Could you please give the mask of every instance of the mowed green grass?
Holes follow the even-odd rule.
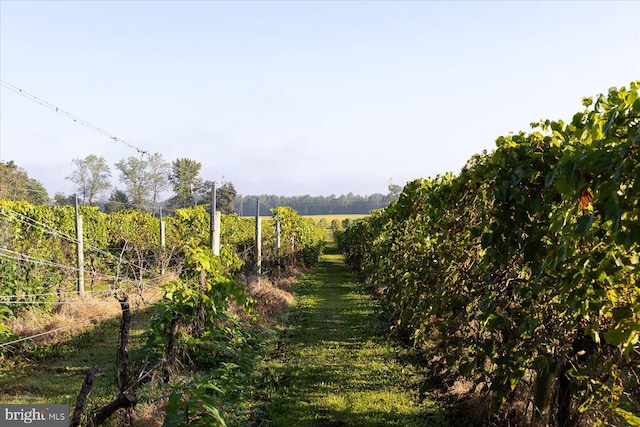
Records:
[[[118,394],[115,376],[116,355],[119,344],[120,319],[115,318],[88,328],[85,332],[53,345],[41,346],[33,346],[31,350],[24,350],[20,356],[5,359],[0,366],[0,402],[26,404],[49,403],[69,404],[73,408],[87,372],[91,366],[98,364],[99,368],[89,401],[89,410],[107,404]],[[135,313],[130,332],[130,362],[135,360],[135,350],[142,346],[142,332],[147,329],[152,309],[147,309]]]
[[[259,401],[254,405],[252,425],[297,426],[429,426],[446,425],[442,411],[436,404],[420,395],[419,391],[424,381],[425,371],[409,356],[408,351],[386,339],[385,328],[379,318],[375,302],[366,288],[355,280],[347,270],[334,244],[330,242],[319,266],[303,277],[294,287],[298,299],[296,307],[291,310],[271,354],[260,367],[260,380],[256,387],[256,397]]]
[[[362,218],[367,217],[369,214],[321,214],[317,215],[301,215],[302,217],[312,219],[317,225],[324,219],[328,227],[333,220],[337,220],[341,223],[343,220],[348,219],[352,221]],[[273,219],[273,215],[261,215],[262,220]],[[254,218],[254,216],[246,216],[246,215],[242,218]]]
[[[337,220],[341,223],[343,220],[348,219],[352,221],[369,216],[366,214],[337,214],[331,215],[304,215],[305,218],[309,218],[313,220],[317,225],[323,218],[329,226],[333,220]]]

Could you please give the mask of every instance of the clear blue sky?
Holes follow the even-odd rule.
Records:
[[[581,99],[640,78],[640,2],[462,2],[365,2],[243,2],[1,1],[0,6],[0,78],[60,107],[149,152],[161,152],[168,161],[184,156],[202,162],[204,179],[232,181],[242,194],[329,194],[385,192],[391,177],[396,184],[449,171],[458,172],[472,154],[493,148],[497,136],[530,128],[528,123],[543,118],[568,119],[581,108]],[[73,171],[72,159],[94,154],[107,158],[117,186],[116,161],[138,153],[2,87],[0,116],[1,160],[14,160],[51,192],[73,193],[73,184],[64,178]]]

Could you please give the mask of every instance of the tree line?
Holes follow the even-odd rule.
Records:
[[[76,193],[70,195],[60,192],[55,194],[52,201],[42,183],[29,177],[26,171],[12,161],[5,163],[0,162],[0,200],[23,200],[34,204],[63,206],[73,204],[77,196],[79,204],[99,207],[107,213],[112,213],[127,209],[155,212],[161,207],[170,210],[209,204],[214,182],[200,177],[201,163],[187,158],[180,158],[168,163],[159,152],[142,158],[130,156],[115,163],[113,172],[105,158],[94,154],[72,160],[74,168],[66,178],[75,184]],[[367,196],[356,195],[352,193],[345,195],[316,196],[306,195],[299,196],[255,195],[243,196],[238,194],[233,183],[227,182],[217,183],[216,200],[218,210],[224,213],[236,213],[246,216],[254,216],[256,212],[256,200],[260,199],[261,213],[267,213],[280,206],[290,206],[302,215],[327,214],[366,214],[373,210],[383,208],[396,199],[402,188],[394,184],[389,185],[387,194],[378,193]],[[112,185],[112,175],[118,173],[119,187]],[[174,194],[166,200],[160,198],[170,190]]]
[[[144,159],[131,156],[116,163],[115,167],[119,172],[119,182],[124,186],[122,190],[111,186],[111,170],[103,157],[90,155],[83,159],[74,159],[75,170],[67,178],[77,186],[77,193],[83,204],[92,205],[110,191],[109,198],[103,203],[105,211],[112,212],[131,207],[141,210],[154,212],[160,206],[172,209],[191,207],[208,203],[214,183],[200,177],[201,163],[187,158],[179,158],[170,163],[164,160],[162,154],[156,153]],[[233,212],[233,203],[236,193],[232,183],[226,182],[221,185],[218,192],[218,208],[225,213]],[[163,202],[159,197],[168,190],[173,190],[173,196]],[[56,202],[69,203],[64,195],[56,194]]]
[[[260,199],[260,212],[266,212],[278,206],[290,206],[302,215],[350,214],[367,214],[373,210],[384,208],[396,198],[402,188],[391,183],[388,194],[377,193],[367,196],[356,195],[350,192],[346,195],[314,196],[309,195],[295,196],[260,195],[240,196],[234,201],[234,209],[242,215],[253,216],[256,212],[256,200]]]
[[[76,194],[69,195],[59,192],[53,197],[53,204],[59,206],[74,204],[76,196],[82,205],[99,206],[106,212],[111,213],[126,209],[155,212],[160,206],[172,210],[209,203],[213,182],[200,177],[201,163],[187,158],[179,158],[170,163],[164,160],[162,154],[156,153],[145,158],[130,157],[118,161],[115,165],[121,187],[116,187],[111,184],[112,169],[103,157],[92,154],[84,158],[77,158],[72,160],[75,169],[66,178],[76,185]],[[29,178],[27,172],[12,161],[0,164],[0,200],[22,200],[41,205],[50,204],[50,198],[42,183],[34,179]],[[224,182],[217,186],[217,208],[225,213],[234,213],[233,201],[236,196],[236,190],[231,182]],[[169,199],[161,200],[161,196],[172,189],[173,194]]]

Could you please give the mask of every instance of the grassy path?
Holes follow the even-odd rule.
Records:
[[[300,280],[294,289],[298,297],[298,305],[291,310],[272,355],[264,364],[260,387],[261,406],[254,413],[253,425],[296,426],[432,426],[442,425],[442,415],[434,404],[420,399],[418,394],[422,377],[419,369],[406,355],[406,351],[385,340],[385,330],[378,317],[374,300],[364,287],[349,273],[335,247],[330,243],[318,266]]]

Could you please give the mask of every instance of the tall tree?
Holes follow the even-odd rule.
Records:
[[[105,211],[108,213],[114,213],[123,210],[127,209],[129,205],[129,200],[126,193],[123,190],[115,189],[111,194],[110,198],[105,205]]]
[[[402,192],[403,191],[403,187],[399,185],[395,184],[391,182],[388,186],[388,192],[389,190],[388,196],[390,199],[394,199],[398,197]]]
[[[172,206],[176,208],[195,206],[196,202],[196,191],[202,184],[202,180],[199,175],[201,167],[201,164],[197,161],[185,158],[181,158],[172,162],[171,169],[169,176],[169,180],[172,184],[175,196],[171,201]]]
[[[235,201],[237,193],[234,186],[231,182],[224,182],[216,188],[216,209],[221,212],[226,214],[235,213],[234,201]],[[198,190],[197,194],[198,204],[209,204],[210,202],[213,185],[212,181],[206,180]]]
[[[152,212],[154,212],[159,201],[158,199],[161,193],[169,189],[169,182],[168,178],[170,169],[170,164],[164,160],[163,156],[159,153],[155,153],[149,158],[147,171],[150,185],[152,208]]]
[[[120,181],[126,186],[125,193],[130,203],[143,210],[147,210],[150,197],[151,186],[148,174],[148,163],[144,160],[131,156],[125,160],[121,160],[114,165],[120,172]]]
[[[71,175],[66,178],[77,185],[77,190],[82,200],[83,204],[87,204],[92,205],[96,198],[110,189],[111,185],[110,183],[111,171],[105,159],[92,154],[83,159],[73,159],[72,161],[76,168]]]
[[[43,185],[37,180],[29,178],[27,172],[22,168],[16,165],[12,160],[6,163],[0,161],[0,200],[24,200],[34,204],[47,204],[50,200],[47,192]]]
[[[155,153],[147,160],[130,157],[120,161],[115,165],[120,171],[120,180],[125,186],[125,192],[130,203],[144,209],[148,209],[151,203],[151,211],[155,211],[159,195],[169,188],[168,176],[170,167],[169,163],[165,162],[161,154]]]
[[[56,192],[54,198],[54,205],[57,206],[66,206],[73,205],[74,203],[75,197],[72,195],[67,196],[65,193],[61,192]]]
[[[228,214],[235,213],[234,202],[237,196],[237,192],[234,186],[231,182],[224,182],[217,191],[217,203],[221,212]]]

